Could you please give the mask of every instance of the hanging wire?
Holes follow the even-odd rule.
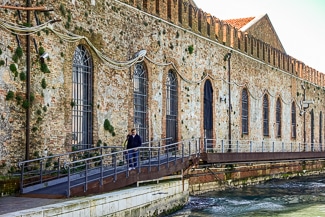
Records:
[[[213,80],[218,80],[222,81],[227,84],[235,85],[239,87],[246,87],[249,93],[250,97],[256,100],[260,100],[266,93],[274,98],[278,96],[272,93],[268,90],[263,90],[261,96],[257,96],[252,93],[250,89],[256,90],[256,88],[250,88],[249,83],[239,84],[236,82],[228,82],[226,79],[213,76],[209,74],[205,74],[203,78],[195,81],[187,79],[186,77],[182,75],[173,62],[164,63],[160,63],[156,62],[147,56],[145,52],[138,52],[133,59],[126,61],[116,61],[109,58],[97,49],[90,41],[87,37],[77,35],[68,31],[60,25],[54,25],[59,27],[59,31],[55,30],[53,24],[56,20],[51,20],[43,24],[37,26],[31,27],[27,27],[22,25],[16,24],[0,19],[0,26],[11,33],[19,35],[25,35],[34,34],[45,29],[49,30],[61,39],[66,42],[73,43],[77,42],[81,40],[85,40],[90,47],[103,62],[109,65],[109,67],[118,70],[124,70],[131,67],[137,63],[141,62],[145,59],[154,64],[160,66],[167,66],[171,65],[181,79],[190,84],[199,84],[206,80],[207,78],[211,78]],[[279,96],[282,102],[287,105],[293,102],[297,102],[297,98],[290,102],[285,101],[283,97],[280,94]],[[299,105],[299,103],[296,103],[301,111],[302,108]]]

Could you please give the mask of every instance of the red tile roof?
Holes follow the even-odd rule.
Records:
[[[235,28],[240,29],[254,19],[256,17],[250,17],[246,18],[242,18],[234,19],[222,20],[230,24],[235,27]]]

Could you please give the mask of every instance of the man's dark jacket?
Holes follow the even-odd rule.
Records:
[[[131,149],[133,148],[140,147],[142,145],[141,138],[137,133],[134,137],[131,134],[128,138],[127,149]]]

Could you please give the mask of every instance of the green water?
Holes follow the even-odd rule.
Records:
[[[231,189],[220,192],[211,192],[195,197],[191,197],[188,205],[178,212],[169,216],[184,217],[205,217],[209,216],[234,217],[278,216],[293,217],[325,217],[325,178],[324,174],[319,176],[309,177],[302,177],[286,180],[272,180],[266,183],[258,185],[245,187],[240,189]]]

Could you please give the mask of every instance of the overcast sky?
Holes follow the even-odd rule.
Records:
[[[216,17],[222,19],[252,17],[264,14],[268,14],[274,28],[288,55],[289,55],[303,62],[307,65],[325,74],[325,0],[194,0],[198,7],[204,11],[210,13]]]

